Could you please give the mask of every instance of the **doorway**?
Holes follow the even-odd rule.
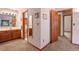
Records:
[[[61,25],[62,23],[61,28],[61,32],[62,30],[61,35],[62,33],[61,37],[63,37],[67,39],[71,42],[72,42],[72,19],[73,21],[72,16],[73,18],[72,13],[72,9],[70,9],[72,8],[60,11],[62,19],[61,20]]]
[[[68,10],[63,10],[59,11],[51,10],[51,12],[50,16],[51,14],[50,19],[50,29],[51,33],[50,31],[51,35],[50,33],[51,37],[51,42],[56,42],[58,39],[58,37],[62,37],[62,36],[66,38],[71,40],[72,42],[72,9],[66,9]]]
[[[71,25],[72,21],[72,16],[70,15],[64,15],[63,18],[63,23],[64,21],[63,26],[63,35],[70,40],[71,40],[71,37],[72,33],[71,35],[72,29],[72,25],[71,27],[72,23]]]
[[[29,39],[33,39],[33,15],[28,15],[28,37]]]
[[[27,40],[28,39],[33,37],[33,27],[32,22],[33,24],[33,16],[32,15],[28,15],[28,11],[24,11],[26,12],[23,12],[23,22],[22,20],[23,28],[23,39]]]
[[[72,41],[72,19],[73,21],[72,16],[72,9],[67,9],[69,10],[64,10],[63,13],[63,36],[69,40],[71,43]]]
[[[23,17],[22,22],[22,26],[23,32],[22,30],[23,38],[23,39],[27,40],[28,34],[28,22],[27,11],[25,11],[24,13],[23,11]]]

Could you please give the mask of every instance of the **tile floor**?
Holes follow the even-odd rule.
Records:
[[[0,51],[37,51],[37,49],[31,45],[26,42],[28,41],[21,39],[17,39],[15,40],[8,41],[6,42],[0,43]]]
[[[21,39],[18,39],[9,41],[1,43],[0,44],[0,51],[38,51],[38,49],[37,49],[28,43],[27,42],[26,40]],[[43,51],[79,51],[79,46],[77,45],[71,44],[69,40],[67,39],[68,38],[60,37],[58,41],[54,43],[50,44],[45,48],[44,47]]]
[[[79,46],[71,43],[70,40],[64,37],[60,37],[58,41],[47,46],[44,50],[45,51],[79,51]]]

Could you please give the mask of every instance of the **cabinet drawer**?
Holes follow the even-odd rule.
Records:
[[[21,38],[21,30],[10,30],[8,31],[1,31],[0,34],[0,42],[7,41],[7,40],[11,40]]]

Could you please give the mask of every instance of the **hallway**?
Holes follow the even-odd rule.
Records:
[[[79,51],[79,46],[71,43],[69,39],[64,37],[61,37],[61,39],[60,37],[58,41],[47,46],[44,50],[47,51]]]
[[[9,42],[0,43],[0,51],[38,51],[38,49],[37,49],[31,45],[26,42],[27,41],[20,39],[16,39],[18,40],[7,41]],[[43,51],[79,51],[79,46],[77,45],[71,44],[68,39],[67,39],[63,37],[59,38],[59,40],[57,42],[50,44],[45,48],[44,47]]]

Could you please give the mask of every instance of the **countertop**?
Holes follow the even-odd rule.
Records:
[[[0,27],[0,31],[4,31],[11,30],[22,30],[20,28],[16,27]]]

